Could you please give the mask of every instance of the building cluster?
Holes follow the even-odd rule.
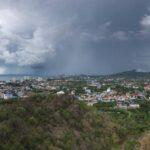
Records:
[[[125,109],[131,108],[131,109],[140,107],[138,103],[137,104],[137,100],[142,100],[149,99],[149,95],[147,94],[150,90],[150,81],[148,80],[127,79],[121,78],[115,78],[117,79],[109,78],[102,78],[96,77],[84,76],[80,75],[82,76],[63,76],[50,78],[46,77],[34,77],[26,76],[21,79],[17,80],[18,79],[13,78],[9,81],[0,81],[0,98],[5,100],[12,99],[28,97],[29,96],[36,93],[41,93],[48,94],[52,93],[61,96],[65,94],[68,94],[73,96],[77,99],[85,102],[89,105],[93,105],[96,103],[109,103],[113,102],[116,103],[116,108],[120,108]]]
[[[80,96],[77,96],[78,99],[84,101],[89,105],[94,105],[96,103],[102,102],[107,103],[112,102],[116,102],[116,108],[139,108],[139,104],[136,103],[136,100],[139,99],[143,99],[144,97],[144,95],[140,93],[137,93],[133,94],[127,93],[124,95],[119,95],[118,96],[117,91],[111,90],[109,87],[106,91],[100,92],[91,92],[91,90],[85,88],[85,94],[81,94]]]
[[[88,87],[83,87],[85,93],[83,93],[77,96],[78,99],[84,101],[89,105],[93,105],[96,103],[107,103],[114,102],[116,103],[116,107],[114,108],[128,109],[132,109],[139,108],[140,106],[138,102],[140,99],[140,101],[144,100],[148,100],[150,99],[147,95],[147,91],[148,93],[150,90],[150,86],[149,81],[143,81],[143,82],[136,80],[117,79],[116,80],[112,79],[105,79],[100,82],[102,84],[96,83],[94,84],[96,89],[98,89],[93,92],[92,93],[91,86],[90,84]],[[115,88],[119,85],[120,88],[119,89]],[[104,89],[102,90],[97,90],[99,89]],[[105,87],[105,89],[102,88]]]
[[[26,87],[18,86],[14,85],[16,86],[13,86],[13,83],[9,83],[4,81],[1,81],[0,84],[0,98],[5,100],[18,98],[21,97],[19,98],[24,97],[25,97],[26,93],[28,90],[27,91]]]
[[[14,78],[14,77],[7,81],[0,81],[0,99],[4,100],[20,98],[28,97],[34,94],[41,93],[50,93],[51,91],[55,91],[53,92],[59,95],[64,94],[66,93],[60,89],[67,87],[70,85],[70,81],[68,80],[55,78],[51,79],[46,77],[39,77],[25,76],[20,79],[18,79]]]

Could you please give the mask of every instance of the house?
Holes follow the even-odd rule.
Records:
[[[13,94],[9,92],[5,92],[7,93],[4,93],[3,98],[4,99],[6,100],[11,99],[13,98]]]
[[[58,96],[63,95],[66,93],[64,91],[61,91],[57,92],[57,94]]]
[[[90,89],[86,89],[85,91],[87,94],[91,94],[91,90]]]
[[[132,109],[136,109],[141,107],[140,106],[139,104],[130,104],[128,107],[128,108]]]
[[[75,90],[72,90],[70,94],[73,95],[75,95]]]
[[[111,88],[108,88],[107,91],[107,93],[111,92]]]
[[[17,96],[19,97],[23,97],[23,95],[24,95],[22,91],[18,91]]]
[[[150,90],[150,85],[148,84],[144,86],[144,88],[147,92],[148,91]]]

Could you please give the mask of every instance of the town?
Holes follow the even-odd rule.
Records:
[[[146,78],[119,78],[100,76],[89,76],[85,75],[75,76],[72,75],[68,76],[62,75],[55,77],[40,77],[28,76],[24,76],[20,79],[17,79],[14,77],[8,81],[0,80],[0,97],[1,101],[4,101],[17,99],[24,98],[37,94],[58,95],[58,96],[67,95],[73,96],[77,100],[87,103],[87,105],[92,106],[96,104],[101,103],[113,104],[113,108],[124,109],[135,109],[139,108],[142,101],[150,101],[150,80]]]

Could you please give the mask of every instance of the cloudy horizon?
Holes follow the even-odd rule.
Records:
[[[0,0],[0,74],[7,74],[11,73],[16,74],[28,73],[45,74],[107,74],[135,69],[145,71],[150,71],[150,0],[92,0],[42,0],[6,0],[5,1]]]

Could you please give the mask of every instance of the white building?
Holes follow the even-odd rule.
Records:
[[[11,99],[13,98],[13,94],[9,93],[4,93],[3,97],[4,96],[3,98],[6,100]]]
[[[131,109],[135,109],[140,108],[140,105],[138,104],[130,104],[129,107]]]
[[[108,93],[111,92],[111,88],[108,88],[107,91]]]
[[[66,93],[64,91],[61,91],[57,92],[57,94],[58,96],[63,95]]]

